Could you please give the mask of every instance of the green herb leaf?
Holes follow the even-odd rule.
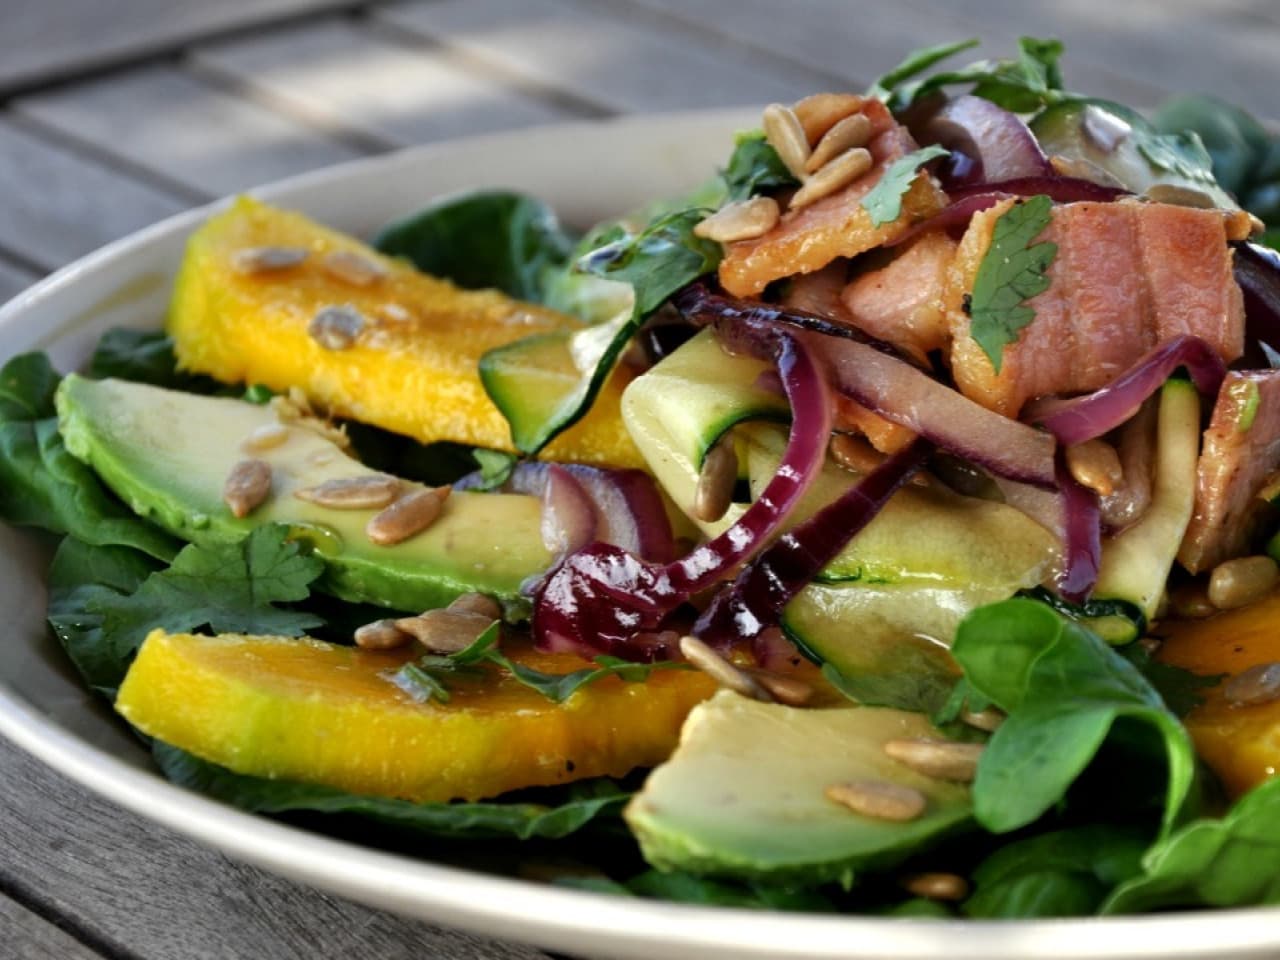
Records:
[[[260,526],[239,542],[203,546],[192,544],[182,549],[168,569],[151,574],[132,595],[99,596],[87,605],[89,612],[101,615],[105,642],[112,656],[127,661],[152,629],[161,628],[174,632],[206,628],[219,632],[298,636],[324,622],[311,613],[278,607],[277,603],[304,601],[309,595],[309,586],[325,568],[321,558],[303,553],[299,543],[289,541],[287,525]]]
[[[1168,708],[1178,717],[1184,717],[1204,701],[1199,692],[1215,687],[1226,678],[1226,674],[1200,675],[1176,666],[1156,661],[1149,651],[1135,643],[1116,651],[1134,665],[1157,691]]]
[[[100,340],[90,361],[88,375],[94,379],[116,378],[194,393],[213,395],[235,395],[239,390],[206,376],[179,372],[172,339],[162,332],[117,328],[106,332]]]
[[[1019,55],[1017,59],[980,60],[954,71],[945,71],[912,82],[896,84],[886,102],[896,114],[918,100],[946,87],[959,84],[973,84],[972,94],[987,99],[1012,112],[1029,113],[1045,105],[1055,103],[1065,98],[1058,60],[1062,52],[1062,44],[1057,40],[1025,37],[1019,40]]]
[[[490,657],[494,662],[499,663],[511,672],[516,679],[557,703],[564,703],[580,688],[603,678],[613,676],[630,683],[643,682],[654,672],[665,670],[682,670],[691,669],[687,663],[666,661],[640,664],[602,656],[594,658],[596,668],[585,668],[565,674],[548,674],[508,660],[504,657]]]
[[[518,457],[504,452],[482,448],[475,448],[472,452],[472,456],[480,468],[481,482],[475,489],[489,491],[499,488],[508,481],[518,462]]]
[[[426,273],[446,278],[468,289],[495,287],[516,298],[541,302],[547,274],[565,263],[574,244],[549,207],[536,199],[510,191],[478,191],[440,201],[384,228],[373,241],[377,249],[385,254],[404,257]]]
[[[422,803],[346,793],[331,787],[240,775],[155,740],[152,754],[165,775],[176,783],[251,812],[273,814],[309,812],[360,816],[391,826],[437,836],[468,838],[502,837],[559,839],[576,832],[594,822],[615,819],[631,795],[610,780],[598,779],[536,792],[548,802],[518,800],[463,803]]]
[[[1149,831],[1119,825],[1097,824],[1032,836],[1008,844],[986,858],[973,874],[974,892],[962,908],[969,917],[1002,919],[1093,915],[1114,887],[1139,873],[1142,855],[1149,842]]]
[[[762,132],[754,131],[739,136],[728,164],[722,173],[728,202],[740,201],[767,190],[797,185],[798,181],[786,167],[772,146],[767,143]]]
[[[159,559],[170,559],[177,550],[177,540],[138,517],[106,490],[92,470],[69,453],[58,431],[54,399],[59,378],[44,354],[27,354],[13,358],[0,371],[0,491],[0,517],[10,523],[41,528],[59,534],[70,534],[90,544],[131,546]]]
[[[996,220],[991,244],[978,269],[969,305],[971,335],[988,357],[997,373],[1001,371],[1004,346],[1017,341],[1019,332],[1034,319],[1034,310],[1025,305],[1025,301],[1046,290],[1052,281],[1045,273],[1057,254],[1057,244],[1049,242],[1031,243],[1052,220],[1052,201],[1048,196],[1038,195],[1016,203]]]
[[[875,227],[898,220],[901,214],[902,198],[915,180],[919,168],[929,161],[949,154],[948,150],[938,145],[931,145],[900,157],[889,166],[875,185],[861,200],[861,204],[868,212]]]
[[[449,703],[451,696],[448,687],[435,675],[417,664],[407,663],[400,668],[391,677],[392,682],[418,702],[424,703],[434,699],[442,703]]]
[[[1028,824],[1061,800],[1072,783],[1083,773],[1123,717],[1127,731],[1140,731],[1154,740],[1167,778],[1162,825],[1166,834],[1182,812],[1194,783],[1195,753],[1185,729],[1135,667],[1082,626],[1029,599],[1014,599],[977,609],[961,622],[951,651],[965,671],[966,682],[1009,714],[1007,719],[993,735],[980,762],[973,793],[976,819],[993,832],[1005,832]],[[1132,745],[1140,738],[1133,736],[1116,742],[1117,750]]]
[[[921,48],[911,52],[896,66],[878,78],[867,91],[867,95],[886,101],[890,93],[902,83],[922,73],[937,63],[965,50],[978,46],[981,42],[976,37],[965,40]]]
[[[1222,819],[1205,819],[1194,821],[1152,847],[1143,858],[1141,874],[1118,888],[1101,909],[1104,914],[1143,912],[1158,909],[1210,907],[1218,908],[1280,903],[1280,840],[1274,827],[1280,820],[1280,780],[1272,779],[1245,794]]]

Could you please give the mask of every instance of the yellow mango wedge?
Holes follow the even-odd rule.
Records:
[[[406,262],[385,257],[354,238],[322,226],[302,216],[243,197],[191,235],[166,323],[181,367],[228,382],[262,384],[281,392],[296,386],[318,407],[427,442],[449,441],[513,452],[508,424],[486,394],[476,371],[480,358],[487,350],[529,335],[581,328],[579,320],[546,308],[514,300],[495,290],[469,291],[421,273]],[[621,421],[618,402],[631,374],[621,365],[606,384],[589,414],[543,451],[547,459],[619,466],[644,466]]]
[[[171,634],[157,629],[148,636],[119,691],[116,709],[140,731],[239,773],[329,785],[354,793],[428,802],[483,799],[524,787],[552,785],[595,776],[617,776],[664,761],[674,748],[687,712],[714,692],[714,681],[698,671],[658,671],[639,684],[608,677],[583,686],[561,705],[488,666],[477,677],[450,682],[450,702],[418,702],[388,678],[414,655],[407,652],[372,652],[306,638]],[[592,665],[570,654],[548,654],[504,644],[504,652],[514,661],[548,673],[566,673]]]
[[[1205,676],[1224,675],[1223,683],[1207,691],[1198,691],[1204,701],[1183,719],[1200,755],[1235,797],[1275,775],[1280,767],[1280,700],[1247,704],[1232,703],[1224,691],[1229,681],[1250,668],[1280,661],[1280,592],[1251,605],[1202,620],[1166,623],[1160,632],[1166,637],[1158,655],[1158,660]]]

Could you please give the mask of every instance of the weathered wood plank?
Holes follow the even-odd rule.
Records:
[[[21,960],[101,960],[101,955],[87,948],[66,933],[32,913],[13,901],[0,896],[0,941],[5,956]]]
[[[376,9],[374,16],[382,21],[449,45],[495,67],[619,111],[654,111],[743,104],[795,98],[812,90],[821,78],[802,65],[756,62],[739,49],[704,43],[700,37],[659,28],[645,19],[619,15],[613,8],[584,0],[445,0]]]
[[[38,275],[25,269],[10,263],[0,257],[0,304],[4,303],[39,279]]]
[[[21,255],[25,260],[50,270],[125,234],[186,208],[190,203],[116,171],[36,135],[0,114],[0,246]]]
[[[229,957],[261,957],[273,960],[420,960],[425,957],[447,957],[451,960],[546,960],[541,952],[407,920],[320,893],[231,860],[120,809],[57,774],[0,739],[0,809],[4,811],[5,827],[0,833],[0,881],[19,898],[47,915],[68,917],[95,942],[135,960],[222,960]],[[12,957],[0,938],[0,955]]]
[[[991,15],[978,1],[950,3],[945,0],[905,0],[876,6],[873,16],[844,0],[807,0],[781,16],[774,0],[737,0],[730,9],[724,0],[615,0],[625,7],[642,7],[665,16],[670,31],[683,24],[766,53],[803,63],[849,81],[858,90],[895,64],[911,49],[975,36],[984,39],[982,50],[972,56],[998,56],[1013,51],[1020,35],[1049,36],[1061,32],[1058,28],[1075,10],[1039,0],[1005,3],[1000,16]],[[1138,80],[1091,59],[1089,43],[1070,46],[1068,55],[1088,78],[1090,91],[1141,106],[1157,101],[1161,94],[1160,85],[1149,78]]]
[[[357,7],[355,0],[205,0],[195,3],[174,3],[168,0],[43,0],[37,3],[5,3],[0,38],[0,93],[45,79],[107,65],[167,49],[197,37],[322,10]]]
[[[265,95],[273,103],[335,129],[356,131],[384,146],[397,146],[525,126],[582,116],[556,104],[521,94],[479,72],[459,66],[439,49],[419,44],[414,47],[382,40],[367,27],[346,21],[331,20],[198,48],[192,57],[196,67]]]
[[[75,140],[213,198],[296,173],[362,156],[363,152],[339,142],[312,127],[249,100],[218,89],[171,66],[148,66],[97,80],[15,99],[11,107],[17,114]]]

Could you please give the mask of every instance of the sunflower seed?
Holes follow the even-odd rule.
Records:
[[[305,501],[324,507],[335,509],[368,509],[385,507],[395,499],[400,490],[400,481],[393,477],[377,474],[363,476],[331,479],[313,487],[296,490],[294,496]]]
[[[814,687],[808,683],[800,679],[760,669],[751,669],[749,674],[771,697],[774,701],[788,706],[799,707],[803,706],[811,700],[815,692]]]
[[[446,609],[433,609],[414,617],[399,619],[393,622],[396,628],[412,636],[430,652],[442,655],[457,653],[471,645],[497,619],[473,611]]]
[[[869,171],[873,163],[871,155],[865,148],[855,147],[839,155],[806,180],[803,185],[793,196],[790,202],[791,209],[799,209],[840,190],[851,184]]]
[[[1069,472],[1078,483],[1101,496],[1111,496],[1123,483],[1124,479],[1122,466],[1116,448],[1102,439],[1092,439],[1066,448],[1066,461]]]
[[[237,462],[231,469],[225,481],[222,498],[235,517],[242,518],[248,515],[265,501],[270,493],[272,482],[272,468],[264,461],[257,459],[247,459]]]
[[[869,141],[872,127],[869,119],[865,114],[856,113],[843,119],[830,128],[817,143],[805,166],[807,172],[814,173],[837,156],[852,148],[866,146]]]
[[[352,346],[365,326],[364,316],[353,307],[347,305],[327,306],[317,312],[308,326],[308,334],[323,348],[335,351],[345,350]]]
[[[378,650],[396,649],[412,641],[413,636],[397,627],[394,619],[381,619],[359,627],[354,634],[354,643],[363,649]]]
[[[928,777],[957,782],[971,782],[975,776],[978,763],[984,748],[983,744],[957,742],[927,738],[889,740],[882,746],[886,755],[911,769]]]
[[[679,644],[681,652],[690,664],[707,674],[723,686],[745,697],[765,702],[772,702],[771,696],[752,676],[731,663],[698,638],[689,635],[681,637]]]
[[[864,780],[833,784],[825,788],[825,795],[828,799],[862,815],[877,819],[899,822],[905,822],[917,819],[924,813],[927,803],[925,796],[916,789],[887,782]]]
[[[728,204],[696,225],[693,232],[697,236],[725,244],[737,241],[757,238],[767,233],[777,224],[780,214],[777,202],[771,197],[758,196],[745,201]]]
[[[794,112],[784,105],[775,103],[766,107],[763,114],[763,126],[767,142],[772,146],[788,170],[799,179],[803,179],[805,175],[805,166],[810,154],[810,147],[802,125]]]
[[[700,470],[692,504],[694,517],[705,522],[715,522],[724,516],[732,502],[738,475],[738,462],[732,437],[726,434],[719,439],[706,454]]]
[[[454,611],[473,613],[485,616],[492,620],[501,619],[502,611],[500,604],[491,597],[477,592],[461,594],[449,604],[447,609]]]
[[[1223,689],[1224,698],[1234,706],[1250,706],[1273,702],[1280,698],[1280,663],[1272,662],[1252,666],[1231,679]]]
[[[954,873],[936,872],[927,872],[908,875],[902,878],[900,882],[903,889],[916,896],[934,900],[947,901],[959,901],[968,897],[969,885],[965,878]]]
[[[231,255],[230,262],[233,270],[242,274],[255,275],[286,270],[305,262],[309,252],[303,248],[262,246],[238,249]]]
[[[284,444],[289,435],[289,428],[279,423],[268,423],[260,426],[251,432],[241,443],[241,449],[246,452],[259,452],[276,448]]]
[[[988,732],[993,732],[1001,726],[1006,718],[1004,714],[995,708],[991,707],[975,712],[966,708],[961,711],[960,720],[971,727]]]
[[[321,261],[321,268],[331,276],[350,285],[361,287],[370,286],[387,275],[387,270],[379,263],[354,251],[340,250],[327,253]]]
[[[1205,585],[1201,582],[1190,582],[1179,585],[1168,592],[1168,604],[1174,615],[1183,619],[1202,619],[1211,616],[1217,612],[1217,608],[1209,601]]]
[[[372,543],[382,546],[390,546],[411,538],[429,528],[439,516],[450,490],[448,486],[431,489],[420,489],[402,496],[371,518],[366,525],[366,535]]]
[[[1239,558],[1224,562],[1215,567],[1210,576],[1207,594],[1210,603],[1222,610],[1238,608],[1258,600],[1272,590],[1280,580],[1280,568],[1269,556],[1259,555]]]

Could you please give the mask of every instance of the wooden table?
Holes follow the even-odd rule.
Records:
[[[917,0],[872,3],[838,0],[423,0],[396,3],[325,0],[26,0],[8,4],[0,20],[0,301],[81,254],[178,210],[296,172],[412,144],[501,129],[623,113],[791,100],[817,89],[859,89],[913,46],[981,34],[993,55],[1009,51],[1020,34],[1056,35],[1068,42],[1067,82],[1145,108],[1175,90],[1213,90],[1276,123],[1280,8],[1271,0]],[[0,742],[0,958],[171,960],[250,957],[361,960],[437,957],[518,960],[546,957],[539,951],[402,919],[293,884],[226,858],[101,800]]]

